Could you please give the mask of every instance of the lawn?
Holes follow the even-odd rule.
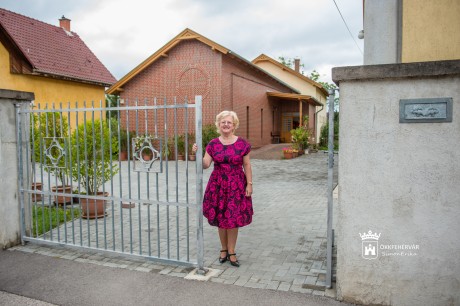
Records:
[[[43,233],[47,232],[56,227],[72,220],[80,217],[80,208],[75,208],[71,209],[70,207],[66,207],[66,210],[62,207],[47,207],[36,205],[33,206],[32,217],[33,221],[32,230],[32,235],[35,237],[41,236]],[[73,219],[72,216],[72,211],[73,213]]]

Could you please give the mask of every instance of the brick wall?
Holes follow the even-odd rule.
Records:
[[[271,137],[270,133],[273,129],[273,109],[266,95],[266,91],[291,92],[288,88],[284,86],[251,67],[246,63],[229,55],[225,55],[196,40],[186,40],[181,42],[169,52],[167,56],[159,59],[137,75],[124,86],[124,90],[120,95],[126,105],[134,106],[137,100],[138,105],[153,105],[153,98],[157,97],[157,104],[164,104],[164,99],[171,105],[176,98],[178,104],[184,103],[184,98],[193,99],[195,95],[203,95],[203,124],[214,124],[216,114],[224,110],[235,110],[240,118],[240,127],[236,134],[248,139],[255,148],[271,142]],[[154,124],[155,112],[142,110],[137,112],[121,113],[123,126],[129,126],[129,130],[137,130],[142,134],[145,130],[146,113],[148,120],[148,133],[154,134]],[[174,133],[174,118],[177,117],[177,128],[176,132],[180,134],[185,132],[185,111],[181,109],[176,111],[168,110],[166,116],[169,136]],[[157,111],[157,131],[160,136],[164,134],[164,110]],[[194,131],[194,111],[189,111],[188,131]]]
[[[232,109],[237,113],[240,120],[240,126],[236,133],[249,141],[253,147],[259,147],[263,145],[271,143],[271,131],[276,128],[273,127],[273,107],[266,94],[268,91],[291,92],[288,88],[252,68],[244,62],[228,57],[223,57],[222,64],[222,104],[225,109]]]

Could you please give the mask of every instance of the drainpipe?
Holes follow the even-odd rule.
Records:
[[[318,138],[317,136],[317,132],[318,124],[317,119],[318,113],[322,111],[324,108],[324,104],[323,106],[322,104],[321,109],[320,108],[317,112],[316,111],[314,116],[315,124],[315,146],[317,143]]]

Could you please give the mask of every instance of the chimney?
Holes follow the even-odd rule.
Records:
[[[294,61],[294,70],[299,73],[300,73],[300,60],[299,58],[295,58]]]
[[[71,20],[67,18],[63,15],[61,19],[59,19],[60,24],[61,25],[59,26],[68,32],[70,32],[70,22]]]

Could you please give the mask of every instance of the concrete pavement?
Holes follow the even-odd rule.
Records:
[[[289,160],[261,160],[253,159],[252,163],[254,172],[254,194],[253,199],[255,210],[254,222],[249,226],[241,229],[238,244],[238,254],[241,267],[237,269],[226,263],[222,265],[218,263],[217,258],[220,247],[215,229],[205,224],[205,266],[217,270],[217,275],[205,283],[196,282],[200,284],[220,283],[224,285],[232,284],[237,286],[224,287],[223,291],[229,291],[254,288],[271,290],[258,290],[276,295],[286,291],[290,294],[307,293],[300,296],[321,295],[334,296],[333,290],[324,290],[326,257],[326,220],[327,196],[326,192],[327,172],[327,155],[321,152]],[[33,256],[23,253],[42,254],[55,259],[60,257],[59,263],[66,262],[96,269],[115,269],[119,273],[142,273],[159,276],[168,275],[185,282],[177,285],[188,287],[189,282],[183,279],[192,269],[187,267],[162,265],[154,262],[104,256],[98,253],[90,253],[66,248],[29,245],[13,248],[12,253]],[[3,287],[3,278],[0,278],[0,289],[12,292]],[[5,257],[1,255],[0,262]]]

